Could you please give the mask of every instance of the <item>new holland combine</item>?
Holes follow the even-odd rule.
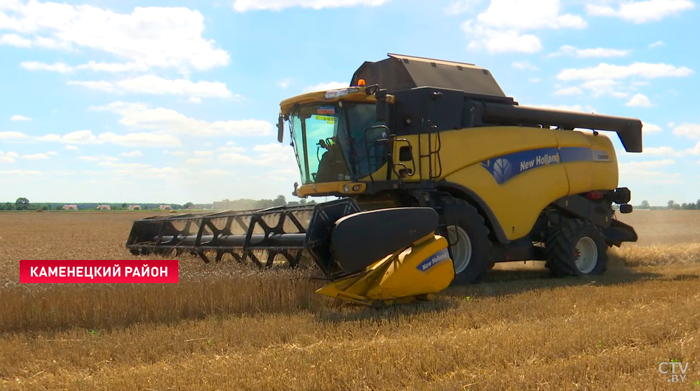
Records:
[[[476,283],[496,262],[546,260],[546,267],[556,276],[596,275],[606,272],[607,248],[638,239],[633,228],[615,219],[615,211],[631,213],[630,190],[618,186],[618,162],[611,140],[598,131],[615,131],[627,152],[642,152],[642,123],[637,119],[525,107],[505,95],[489,71],[470,64],[390,54],[384,61],[363,63],[353,76],[349,88],[303,94],[281,102],[277,137],[281,143],[287,127],[300,170],[301,184],[295,183],[293,194],[299,197],[339,196],[338,200],[310,206],[270,208],[265,210],[156,217],[135,221],[126,246],[135,254],[196,253],[206,262],[227,257],[268,268],[282,263],[296,267],[307,252],[329,281],[318,293],[368,305],[422,299],[455,283]]]

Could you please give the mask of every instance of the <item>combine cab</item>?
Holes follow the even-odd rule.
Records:
[[[300,171],[301,184],[295,184],[293,194],[299,197],[336,196],[341,200],[314,206],[146,219],[135,223],[126,246],[136,253],[188,252],[219,261],[228,253],[233,259],[269,268],[279,263],[296,266],[306,251],[331,282],[318,293],[366,304],[411,300],[442,290],[450,283],[476,283],[495,262],[542,259],[555,276],[598,274],[605,272],[607,247],[638,240],[635,230],[615,219],[614,203],[621,214],[632,212],[630,190],[618,186],[618,165],[613,144],[601,131],[615,132],[628,152],[642,152],[642,123],[637,119],[524,107],[505,95],[488,70],[468,64],[390,54],[387,60],[364,63],[353,76],[349,88],[304,94],[281,102],[277,137],[281,143],[288,128]]]

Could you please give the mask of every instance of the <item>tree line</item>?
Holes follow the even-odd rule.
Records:
[[[173,210],[196,209],[211,209],[216,206],[219,209],[241,210],[258,209],[280,206],[293,206],[309,204],[315,204],[314,200],[307,202],[304,198],[299,201],[287,201],[283,195],[279,195],[274,199],[265,199],[255,200],[253,199],[225,200],[221,202],[204,204],[197,204],[190,202],[183,204],[159,203],[55,203],[51,202],[45,203],[32,203],[27,198],[23,197],[18,198],[15,202],[10,202],[0,203],[0,211],[29,210],[63,210],[63,205],[76,205],[79,210],[97,210],[99,205],[105,205],[109,206],[111,210],[129,210],[129,205],[139,205],[142,210],[160,210],[160,205],[169,205]]]
[[[673,200],[669,200],[666,206],[651,206],[647,200],[643,200],[641,204],[635,208],[640,209],[644,209],[657,210],[661,209],[674,210],[700,210],[700,199],[693,203],[694,202],[678,204]]]

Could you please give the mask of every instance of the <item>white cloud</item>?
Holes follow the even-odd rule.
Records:
[[[6,153],[2,151],[0,151],[0,163],[14,163],[16,158],[20,157],[17,153],[13,152],[8,152]]]
[[[210,170],[206,170],[201,172],[201,174],[209,176],[223,176],[230,175],[230,172],[220,169],[212,169]]]
[[[657,133],[662,132],[662,128],[659,126],[654,124],[643,122],[643,130],[644,134],[655,133]]]
[[[628,22],[637,24],[658,21],[670,16],[676,15],[684,11],[693,9],[695,6],[693,2],[689,0],[647,0],[645,1],[629,1],[621,2],[618,8],[616,9],[607,4],[587,4],[586,8],[588,15],[608,17],[616,17]]]
[[[665,46],[664,42],[660,40],[657,41],[653,43],[648,45],[648,48],[653,48],[658,47]]]
[[[245,152],[246,149],[242,147],[236,146],[234,142],[227,142],[225,146],[218,148],[218,151],[229,152]]]
[[[642,154],[646,156],[666,156],[681,157],[684,153],[676,152],[673,147],[664,146],[659,147],[644,147]]]
[[[659,171],[660,168],[675,165],[675,161],[671,159],[664,159],[662,160],[622,163],[619,164],[619,171],[620,175],[625,177],[627,181],[634,179],[641,182],[661,184],[674,184],[683,183],[678,178],[682,175],[678,173],[668,173]]]
[[[116,161],[120,160],[118,158],[104,155],[101,155],[97,156],[79,156],[78,159],[81,160],[89,162],[108,161]]]
[[[227,65],[230,60],[228,53],[218,47],[214,41],[203,37],[204,18],[200,12],[183,7],[137,7],[130,13],[122,14],[88,5],[71,5],[46,2],[31,1],[26,3],[16,1],[12,7],[6,7],[0,16],[0,20],[4,29],[31,36],[34,42],[48,48],[73,48],[103,51],[126,63],[84,64],[86,68],[105,71],[144,70],[152,67],[175,68],[184,71],[190,69],[204,70]],[[39,69],[65,71],[71,67],[66,65],[49,67],[36,63],[28,69]]]
[[[148,164],[138,163],[124,163],[112,161],[103,161],[99,163],[98,162],[98,166],[110,167],[111,168],[130,170],[148,168],[152,166]]]
[[[654,169],[661,167],[674,165],[676,164],[675,160],[671,159],[664,159],[662,160],[643,161],[635,162],[619,163],[619,170],[621,174],[628,174],[651,173],[649,170]],[[658,175],[656,174],[650,174],[653,175]]]
[[[224,135],[247,136],[266,136],[272,134],[272,124],[266,121],[256,120],[233,120],[209,122],[188,117],[174,110],[162,108],[151,108],[145,104],[135,103],[127,103],[119,101],[105,106],[91,108],[95,110],[101,110],[114,112],[121,115],[120,123],[132,129],[152,130],[166,132],[172,134],[186,134],[200,136],[217,136]]]
[[[285,144],[274,143],[272,144],[258,145],[252,148],[253,156],[235,152],[229,152],[221,154],[218,158],[219,162],[227,164],[260,166],[273,167],[283,167],[293,172],[293,176],[298,175],[297,163],[292,148]]]
[[[47,154],[40,153],[38,154],[23,155],[22,157],[23,159],[32,160],[45,160],[49,159],[49,156]]]
[[[207,163],[212,161],[212,159],[210,158],[189,158],[191,159],[186,159],[185,162],[187,164],[202,164]]]
[[[194,151],[194,154],[198,156],[212,156],[214,155],[214,151]]]
[[[52,142],[57,142],[69,144],[113,144],[130,147],[171,147],[180,145],[180,141],[172,135],[151,133],[132,133],[124,135],[119,135],[109,132],[97,135],[93,135],[90,130],[82,130],[69,133],[62,136],[54,134],[50,134],[35,138],[37,141]]]
[[[347,7],[358,6],[379,6],[388,2],[391,0],[235,0],[233,4],[234,11],[241,12],[256,10],[270,10],[279,11],[286,8],[298,7],[315,9]]]
[[[527,80],[531,83],[538,83],[542,80],[539,78],[530,78]]]
[[[579,49],[573,46],[567,45],[563,45],[558,52],[550,54],[549,57],[553,57],[562,55],[566,55],[581,58],[606,57],[623,57],[630,54],[632,50],[625,50],[605,48],[601,48]]]
[[[168,80],[152,75],[147,75],[130,79],[126,79],[114,82],[102,81],[69,81],[67,85],[79,85],[90,89],[99,90],[116,93],[139,93],[161,95],[186,95],[198,98],[208,98],[212,97],[221,98],[226,98],[235,96],[228,89],[225,83],[201,81],[195,82],[184,79]]]
[[[567,88],[563,88],[558,90],[554,92],[554,95],[563,96],[579,95],[583,93],[582,89],[578,87],[571,87]]]
[[[72,72],[76,69],[64,63],[59,62],[52,64],[48,64],[40,62],[34,61],[29,61],[27,62],[23,62],[20,64],[22,68],[29,70],[37,70],[50,71],[62,73],[67,73]]]
[[[578,15],[561,13],[560,0],[536,0],[527,2],[519,0],[491,0],[489,7],[475,18],[464,22],[461,27],[469,40],[468,49],[484,49],[493,54],[511,52],[534,53],[542,50],[542,44],[537,36],[526,32],[535,30],[569,28],[582,29],[586,27],[586,22]]]
[[[489,52],[493,54],[498,54],[512,52],[517,52],[530,54],[538,52],[543,48],[538,37],[531,34],[522,34],[516,31],[500,30],[486,27],[473,20],[470,20],[462,24],[461,28],[465,33],[470,41],[467,47],[470,49],[476,50],[485,48]]]
[[[619,91],[622,87],[620,82],[614,80],[604,79],[597,79],[593,80],[589,80],[581,84],[582,88],[590,91],[593,97],[599,97],[604,95],[608,95],[617,98],[625,98],[629,96],[629,92]]]
[[[123,167],[112,171],[115,175],[122,176],[127,176],[130,178],[136,177],[151,180],[155,178],[158,179],[171,178],[173,175],[189,173],[189,170],[184,168],[162,167],[154,167],[147,164],[143,165],[127,164],[120,165],[115,165],[115,168],[119,166]]]
[[[121,153],[121,156],[128,157],[140,157],[144,155],[138,150],[133,150],[135,151]]]
[[[621,172],[624,169],[628,170],[629,169],[642,169],[655,168],[661,166],[675,165],[676,164],[675,160],[671,159],[665,159],[661,160],[646,161],[636,162],[620,163]]]
[[[9,131],[5,132],[0,132],[0,140],[11,140],[24,139],[28,137],[24,134],[19,132],[12,131]]]
[[[14,175],[23,176],[30,175],[34,176],[43,174],[39,171],[31,170],[8,170],[4,171],[0,171],[0,175]]]
[[[66,144],[65,149],[70,150],[78,150],[78,147],[71,145],[67,145]]]
[[[5,34],[0,36],[0,45],[8,45],[20,47],[31,47],[32,45],[31,40],[21,37],[15,34]]]
[[[577,49],[577,57],[581,58],[602,57],[623,57],[629,55],[631,52],[631,50],[625,50],[605,48],[593,48],[589,49]]]
[[[559,73],[558,79],[563,80],[594,80],[598,79],[611,80],[623,79],[633,77],[639,77],[649,79],[668,77],[683,77],[693,74],[692,70],[686,67],[674,67],[676,66],[660,63],[656,64],[636,62],[626,66],[619,66],[602,63],[595,67],[575,69],[566,69]]]
[[[653,106],[649,99],[645,95],[641,94],[635,94],[626,104],[626,106],[631,107],[651,107]]]
[[[163,153],[167,155],[178,156],[186,156],[187,154],[186,152],[182,151],[164,151]]]
[[[517,69],[534,70],[539,70],[539,68],[533,65],[526,61],[523,61],[519,62],[513,62],[511,65],[512,67]]]
[[[694,156],[700,155],[700,141],[696,143],[694,147],[688,149],[683,152],[684,155],[696,155]]]
[[[285,89],[291,84],[291,80],[292,79],[288,78],[277,83],[277,84],[280,88]]]
[[[29,48],[34,46],[43,48],[54,49],[69,50],[71,49],[71,45],[64,42],[58,42],[52,38],[40,37],[36,37],[32,40],[15,34],[5,34],[0,36],[0,45],[4,44],[24,48]]]
[[[256,160],[248,156],[238,153],[230,152],[232,153],[226,153],[219,156],[219,160],[221,163],[234,164],[247,164],[254,165],[256,164]]]
[[[499,28],[512,28],[525,30],[536,28],[584,28],[586,25],[585,21],[579,16],[570,14],[561,14],[561,6],[559,0],[541,0],[524,3],[518,0],[492,0],[487,10],[477,16],[478,20],[488,26]],[[533,25],[532,19],[528,19],[527,16],[538,16],[539,23]]]
[[[312,86],[305,87],[303,91],[306,92],[324,91],[344,88],[348,87],[348,83],[338,82],[329,82],[327,83],[322,83]]]
[[[444,12],[449,15],[458,15],[466,12],[472,10],[477,4],[481,2],[481,0],[458,0],[452,2],[444,8]]]
[[[35,61],[27,61],[21,63],[20,66],[25,69],[33,71],[48,71],[62,73],[71,73],[80,70],[102,71],[111,72],[144,71],[148,69],[148,66],[135,64],[136,63],[98,63],[93,61],[75,66],[68,65],[62,62],[58,62],[51,64]]]
[[[190,97],[188,100],[188,102],[195,104],[200,104],[202,102],[201,98],[197,97]]]
[[[643,156],[666,157],[682,158],[691,155],[695,156],[700,155],[700,140],[695,146],[684,150],[676,150],[672,147],[667,146],[651,147],[645,147],[641,155]],[[646,127],[645,130],[646,133]]]
[[[674,135],[690,138],[691,139],[700,140],[700,124],[685,123],[677,126],[673,131]]]
[[[11,122],[12,121],[32,121],[32,118],[27,117],[20,115],[14,115],[10,117]]]
[[[68,42],[58,41],[52,38],[38,36],[33,39],[32,45],[38,47],[49,49],[54,49],[66,51],[73,51],[72,45]]]
[[[668,122],[667,126],[670,128],[676,127],[675,126],[675,122]]]

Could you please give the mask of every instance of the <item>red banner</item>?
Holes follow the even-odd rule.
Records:
[[[179,265],[178,260],[145,260],[141,261],[135,260],[20,260],[20,283],[179,283]]]

